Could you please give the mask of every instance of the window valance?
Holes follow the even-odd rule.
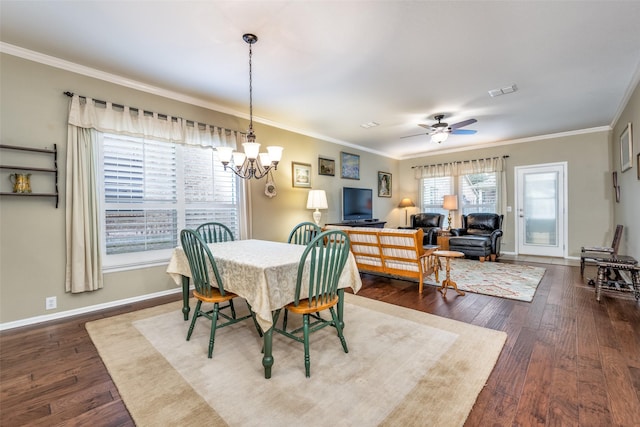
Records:
[[[123,134],[163,141],[210,147],[227,146],[235,149],[242,141],[244,134],[240,132],[184,119],[147,111],[133,107],[123,106],[73,94],[71,99],[68,123],[79,128],[95,129],[101,132]]]
[[[415,179],[417,179],[464,175],[478,173],[502,172],[506,170],[506,160],[507,156],[498,157],[470,160],[419,166],[413,166]]]

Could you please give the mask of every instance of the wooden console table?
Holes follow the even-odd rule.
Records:
[[[346,221],[346,222],[326,224],[327,225],[337,226],[350,227],[360,227],[379,228],[383,228],[387,221],[369,221],[366,220],[362,221]]]

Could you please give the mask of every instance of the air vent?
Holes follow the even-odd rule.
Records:
[[[361,124],[360,127],[367,129],[374,127],[379,126],[379,123],[371,121],[371,122]]]
[[[489,90],[488,92],[491,97],[495,97],[507,94],[513,93],[513,92],[517,91],[517,87],[514,83],[513,85],[497,89]]]

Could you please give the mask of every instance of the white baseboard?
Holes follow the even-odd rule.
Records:
[[[177,288],[120,300],[80,308],[76,309],[59,312],[51,314],[38,316],[0,324],[0,331],[26,326],[49,321],[56,320],[78,315],[115,307],[132,303],[169,295],[182,292],[182,287]]]

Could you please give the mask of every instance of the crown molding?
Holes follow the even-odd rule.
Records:
[[[94,78],[137,90],[223,113],[243,119],[249,120],[248,114],[208,101],[150,85],[134,80],[81,65],[3,42],[0,42],[0,52],[68,71]],[[623,101],[611,125],[581,130],[496,142],[489,142],[471,146],[441,150],[435,152],[429,151],[407,156],[395,156],[372,149],[317,133],[289,126],[260,117],[254,116],[254,121],[265,125],[322,140],[328,142],[352,148],[395,160],[405,160],[434,155],[446,154],[514,144],[539,141],[549,139],[611,130],[622,112],[640,78],[640,60],[635,75],[626,93]]]
[[[71,72],[105,81],[122,86],[208,109],[244,119],[249,120],[248,114],[208,101],[150,85],[134,80],[81,65],[55,57],[26,49],[0,41],[0,52]],[[269,126],[333,143],[372,153],[385,157],[390,157],[388,154],[313,132],[281,124],[255,115],[253,121]]]
[[[492,148],[523,143],[538,142],[545,140],[601,132],[607,132],[612,130],[612,126],[602,126],[598,127],[584,129],[530,137],[520,139],[481,143],[480,144],[456,148],[441,150],[434,152],[424,152],[419,154],[403,157],[399,160],[407,160],[436,155],[447,154],[470,151],[474,150]]]

